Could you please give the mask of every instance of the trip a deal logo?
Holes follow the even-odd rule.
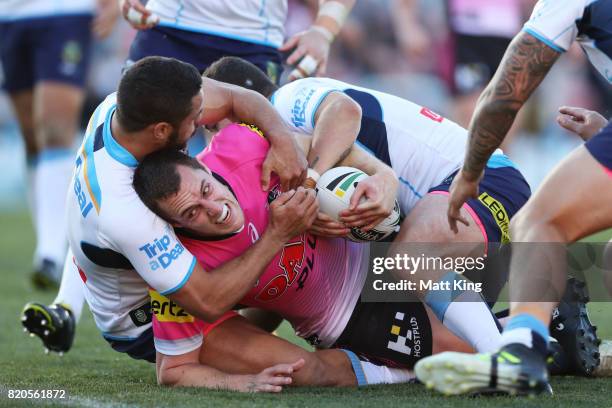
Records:
[[[145,244],[138,249],[148,257],[150,269],[154,271],[160,268],[167,269],[185,250],[181,243],[171,238],[168,233],[160,238],[155,239],[151,242]]]

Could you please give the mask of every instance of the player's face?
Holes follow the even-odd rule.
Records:
[[[174,129],[172,133],[169,135],[166,148],[183,149],[189,138],[193,136],[197,130],[201,117],[203,113],[204,105],[203,93],[201,89],[200,92],[192,98],[192,108],[190,113],[179,125],[178,129]]]
[[[200,235],[207,236],[219,236],[233,233],[241,229],[244,224],[244,215],[236,199],[230,190],[223,184],[218,181],[209,173],[202,169],[195,169],[180,165],[176,167],[181,179],[180,188],[176,195],[171,196],[159,203],[161,208],[177,226],[188,229]]]

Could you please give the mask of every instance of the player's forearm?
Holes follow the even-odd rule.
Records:
[[[158,377],[158,383],[162,385],[176,387],[196,387],[240,391],[248,391],[250,375],[234,375],[225,373],[211,367],[194,362],[194,363],[185,364],[169,368],[162,368]]]
[[[213,322],[219,318],[226,312],[232,309],[255,285],[259,278],[273,258],[283,247],[285,240],[275,235],[269,228],[255,244],[241,255],[212,270],[199,275],[202,281],[194,287],[200,288],[197,295],[203,305],[199,310],[189,310],[189,312],[209,322]]]
[[[492,80],[479,98],[470,126],[468,148],[463,168],[466,175],[475,179],[479,177],[492,153],[500,146],[508,131],[512,125],[519,110],[544,78],[560,54],[539,40],[524,31],[517,35],[508,48],[496,73]]]
[[[263,133],[272,145],[290,144],[294,145],[295,142],[288,127],[284,123],[280,116],[266,98],[256,92],[238,87],[232,87],[232,99],[234,115],[241,121],[256,125]]]
[[[361,109],[359,105],[343,93],[333,93],[328,96],[315,116],[315,126],[312,139],[312,144],[307,156],[309,167],[321,174],[333,167],[337,163],[343,160],[350,152],[359,132],[361,124]]]
[[[380,174],[392,177],[392,178],[397,179],[395,172],[391,168],[374,156],[365,151],[364,149],[354,144],[348,155],[339,162],[337,166],[346,166],[358,168],[368,175]]]

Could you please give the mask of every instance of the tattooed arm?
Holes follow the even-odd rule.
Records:
[[[469,129],[469,143],[463,170],[466,176],[474,180],[478,178],[483,170],[489,157],[499,147],[513,123],[516,115],[525,102],[542,81],[561,54],[526,32],[522,32],[517,35],[508,48],[494,77],[479,98]]]
[[[457,220],[468,226],[468,221],[460,215],[460,209],[468,199],[478,197],[478,184],[489,157],[499,147],[513,123],[517,113],[531,94],[536,89],[561,54],[526,32],[522,31],[513,40],[507,50],[494,77],[479,98],[468,132],[469,138],[465,161],[462,169],[455,178],[450,189],[448,216],[449,225],[453,231],[457,232]]]

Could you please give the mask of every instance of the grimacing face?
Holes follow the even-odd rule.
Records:
[[[218,181],[208,172],[203,169],[194,169],[180,164],[177,168],[181,181],[179,190],[176,194],[161,200],[158,204],[174,226],[184,228],[204,236],[221,236],[239,231],[244,226],[244,214],[232,192],[223,184]]]

